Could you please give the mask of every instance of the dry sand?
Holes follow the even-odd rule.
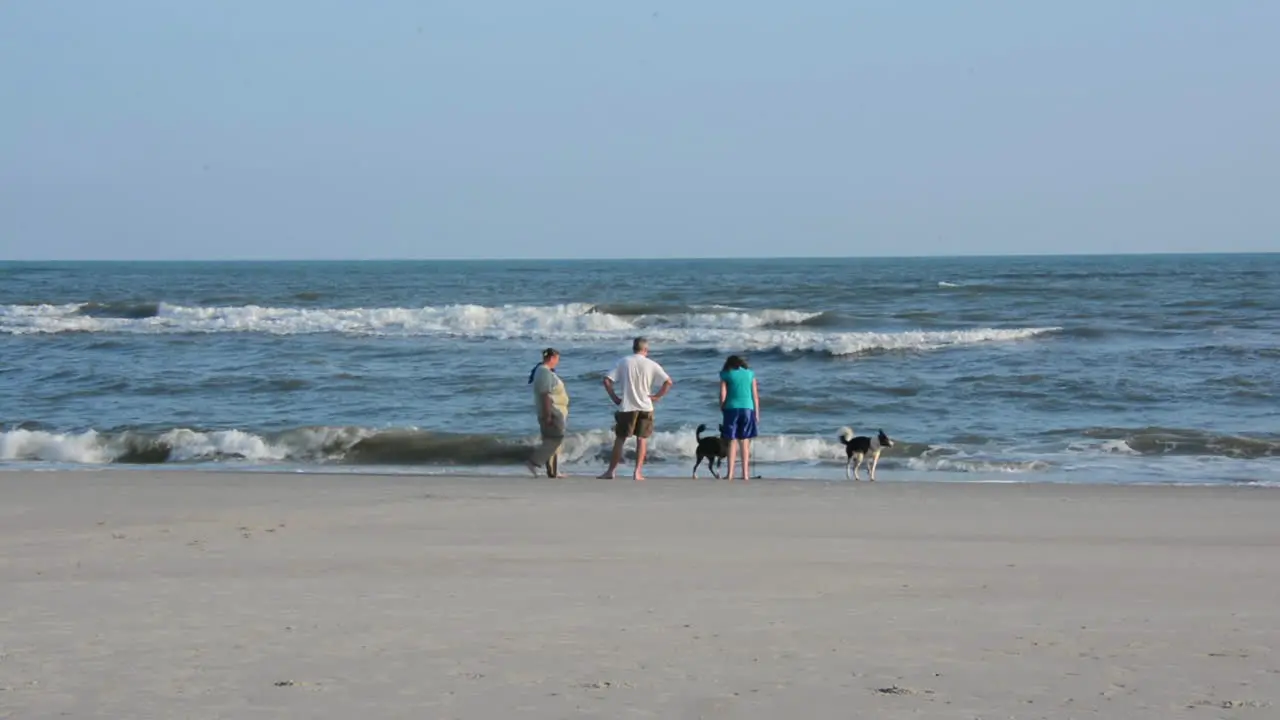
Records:
[[[165,472],[12,472],[0,472],[0,717],[209,718],[1190,718],[1277,718],[1280,711],[1280,492],[1266,489],[798,482],[618,481]]]

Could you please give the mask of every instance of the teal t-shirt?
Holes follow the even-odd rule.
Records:
[[[744,368],[720,372],[720,377],[726,384],[725,409],[755,409],[752,390],[754,371]]]

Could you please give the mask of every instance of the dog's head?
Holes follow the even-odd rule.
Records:
[[[881,447],[893,447],[894,443],[881,428],[878,432],[878,441]]]

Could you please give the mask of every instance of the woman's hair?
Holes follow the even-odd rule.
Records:
[[[534,366],[529,375],[528,384],[532,384],[536,375],[537,369],[554,357],[559,357],[559,352],[553,348],[547,348],[542,351],[542,362]]]
[[[731,355],[726,360],[722,369],[723,371],[727,371],[737,369],[748,369],[748,365],[745,359],[737,355]]]

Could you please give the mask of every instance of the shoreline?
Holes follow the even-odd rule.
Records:
[[[251,476],[400,477],[428,480],[482,480],[489,479],[545,481],[545,476],[533,477],[521,466],[474,466],[470,469],[460,469],[456,466],[394,465],[301,465],[296,467],[273,465],[226,465],[214,463],[100,464],[37,463],[22,462],[0,462],[0,474],[102,473],[243,474]],[[874,483],[866,481],[864,468],[862,481],[847,480],[842,476],[766,476],[752,478],[751,483],[795,483],[825,485],[886,485],[903,484],[920,486],[1039,485],[1059,487],[1230,488],[1280,489],[1280,479],[1225,479],[1198,481],[1180,480],[1073,480],[1067,472],[957,472],[884,469]],[[687,475],[653,474],[654,467],[662,469],[663,463],[646,464],[646,481],[728,484],[726,480],[713,478],[704,471],[695,479]],[[570,468],[566,482],[612,482],[596,478],[599,468]],[[623,465],[615,481],[633,481]],[[735,486],[743,481],[734,479]]]

